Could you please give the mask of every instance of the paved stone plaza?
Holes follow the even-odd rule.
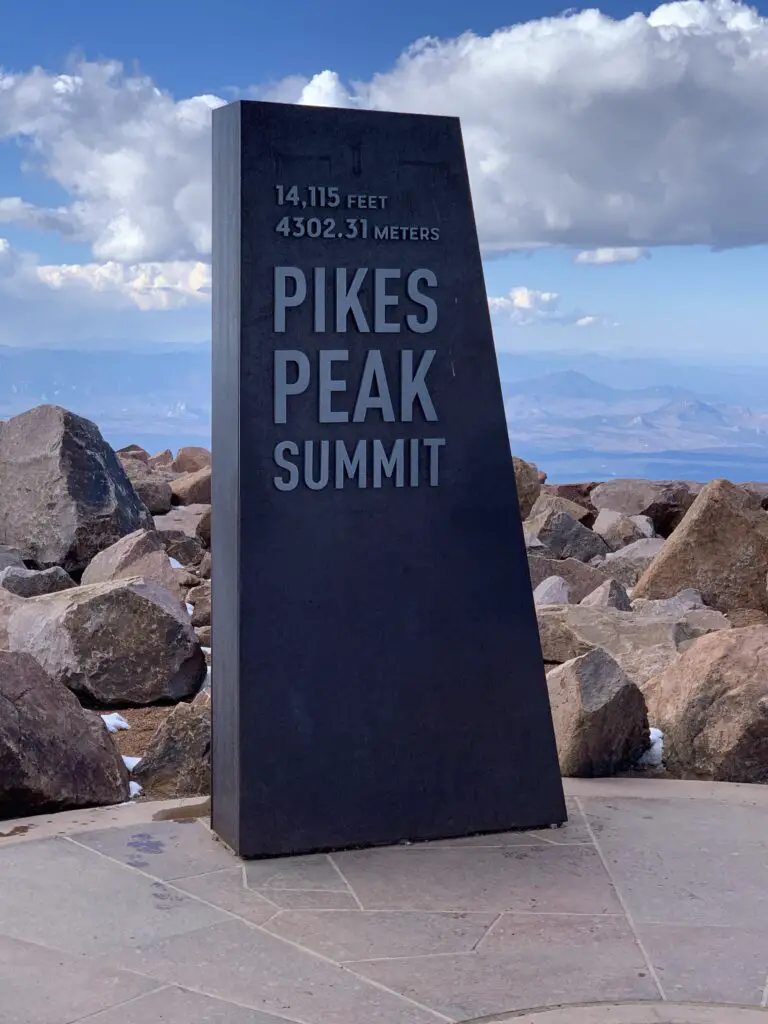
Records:
[[[767,1024],[768,930],[768,787],[630,779],[569,782],[569,824],[561,829],[249,863],[238,862],[199,819],[154,820],[158,814],[190,814],[190,800],[163,805],[149,803],[0,823],[0,1024],[282,1024],[431,1024],[480,1018],[538,1024]]]

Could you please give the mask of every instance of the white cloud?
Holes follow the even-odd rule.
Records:
[[[458,114],[462,117],[480,232],[486,251],[557,244],[589,248],[639,248],[663,244],[743,245],[768,241],[768,20],[734,0],[684,0],[618,21],[594,10],[524,23],[481,37],[470,33],[448,40],[422,39],[403,54],[393,68],[349,87],[328,68],[310,80],[294,77],[261,90],[262,94],[307,103]],[[0,136],[26,138],[33,160],[72,197],[68,205],[40,211],[19,196],[4,200],[0,216],[65,232],[92,245],[95,260],[139,262],[205,258],[210,250],[209,111],[224,101],[209,95],[176,100],[147,78],[129,77],[114,63],[81,63],[64,76],[36,69],[20,74],[0,73]]]
[[[636,247],[605,247],[592,250],[581,251],[576,254],[574,261],[579,264],[596,265],[607,265],[623,263],[634,263],[642,259],[648,259],[651,255],[647,249]]]
[[[768,19],[734,0],[683,0],[617,21],[594,9],[516,25],[483,37],[467,33],[455,39],[424,39],[403,53],[394,66],[361,83],[347,84],[332,69],[255,88],[252,94],[285,101],[452,114],[462,118],[479,232],[485,253],[558,245],[580,249],[577,262],[598,265],[641,258],[648,246],[696,243],[723,247],[768,243]],[[41,70],[0,71],[0,138],[20,141],[25,162],[54,182],[63,195],[53,206],[36,205],[26,194],[0,196],[0,222],[52,233],[90,246],[92,262],[29,271],[30,258],[15,254],[14,284],[43,281],[49,292],[153,310],[197,303],[205,293],[203,265],[210,255],[210,113],[225,100],[208,95],[176,99],[149,78],[129,75],[115,62],[79,62],[62,75]],[[5,287],[10,287],[6,257]]]
[[[584,313],[579,310],[564,312],[560,310],[560,295],[556,292],[534,290],[524,286],[514,286],[506,296],[488,298],[489,306],[492,315],[503,318],[505,322],[521,327],[536,325],[550,325],[583,327],[607,325],[607,321],[601,317]]]

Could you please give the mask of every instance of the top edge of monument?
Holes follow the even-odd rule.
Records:
[[[314,113],[324,112],[335,117],[346,116],[353,118],[358,118],[362,115],[373,116],[377,118],[408,119],[428,119],[435,122],[439,121],[456,123],[460,123],[460,118],[454,115],[382,110],[360,107],[341,107],[330,105],[320,105],[261,100],[235,100],[213,109],[214,117],[219,111],[239,107],[245,110],[263,109],[268,110],[283,110],[287,108],[296,111],[310,110]]]

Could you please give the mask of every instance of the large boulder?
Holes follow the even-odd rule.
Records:
[[[198,446],[187,446],[179,449],[175,459],[172,460],[171,467],[175,473],[185,474],[186,473],[193,473],[211,466],[211,453],[208,449]]]
[[[182,703],[176,706],[151,737],[148,746],[132,775],[146,793],[156,798],[171,799],[210,794],[211,702],[211,692],[209,688],[200,692],[191,703]]]
[[[116,450],[116,454],[121,458],[132,458],[141,461],[147,465],[149,461],[149,453],[139,445],[133,444],[128,445]]]
[[[588,563],[592,558],[604,556],[608,550],[603,540],[567,513],[556,509],[550,509],[544,511],[534,518],[528,519],[524,524],[524,532],[529,549],[534,541],[538,545],[542,545],[546,552],[558,559],[573,558]]]
[[[65,570],[57,565],[45,570],[33,570],[11,566],[0,571],[0,587],[20,597],[26,598],[40,596],[44,594],[54,593],[73,588],[76,584]]]
[[[567,662],[547,674],[547,682],[558,751],[560,770],[563,776],[587,777],[612,775],[633,765],[649,747],[650,741],[647,713],[642,693],[612,657],[603,650],[595,649],[577,658]]]
[[[0,542],[15,546],[28,561],[41,568],[59,565],[71,572],[82,570],[96,553],[134,530],[152,525],[151,516],[138,497],[117,457],[93,423],[58,406],[43,405],[14,417],[0,425]]]
[[[168,513],[172,506],[172,490],[170,481],[162,472],[152,469],[142,460],[132,455],[121,459],[121,463],[136,492],[141,500],[153,516]]]
[[[155,531],[140,530],[128,535],[98,554],[91,562],[82,576],[82,584],[87,585],[138,577],[154,583],[170,592],[180,603],[184,603],[184,593],[170,562],[160,535]]]
[[[652,481],[637,479],[616,479],[598,485],[590,493],[590,500],[598,510],[607,509],[630,517],[636,515],[648,516],[653,522],[655,528],[662,537],[668,537],[679,524],[695,499],[690,483],[683,481]]]
[[[195,566],[199,564],[204,552],[203,545],[197,534],[197,527],[205,515],[210,512],[210,504],[175,506],[168,514],[154,517],[155,526],[163,542],[168,555],[185,566]]]
[[[171,485],[172,493],[172,500],[174,505],[195,505],[211,503],[211,468],[207,467],[193,473],[185,474],[174,479]]]
[[[24,816],[30,813],[120,803],[129,797],[128,773],[116,747],[100,716],[82,708],[75,696],[48,676],[36,659],[26,653],[0,650],[0,817]]]
[[[600,569],[607,575],[621,583],[627,588],[634,588],[641,576],[652,563],[666,543],[662,537],[640,539],[616,551],[610,552],[600,564]]]
[[[540,493],[542,485],[539,480],[538,471],[535,465],[513,455],[514,472],[521,518],[526,519],[529,515],[534,504]]]
[[[649,681],[645,691],[650,717],[665,735],[665,754],[670,762],[686,773],[715,780],[746,783],[768,783],[768,626],[754,626],[710,634],[695,641],[677,662]]]
[[[10,615],[7,627],[9,649],[32,654],[55,681],[70,688],[84,705],[103,708],[147,705],[164,702],[175,702],[195,695],[205,678],[205,660],[187,613],[168,591],[151,582],[138,578],[80,586],[76,589],[21,601]]]
[[[616,551],[648,536],[634,519],[608,509],[602,509],[598,514],[592,525],[593,531],[603,539],[610,551]]]
[[[766,570],[768,566],[768,518],[756,496],[725,480],[710,481],[699,493],[684,520],[639,580],[633,596],[647,598],[667,598],[686,588],[698,589],[706,604],[725,612],[738,608],[753,608],[768,610],[768,593],[766,589]]]
[[[544,661],[550,663],[561,663],[580,656],[594,648],[601,648],[607,651],[638,686],[642,689],[649,679],[659,673],[678,658],[688,642],[701,636],[715,628],[711,622],[696,622],[696,612],[663,618],[646,617],[612,608],[571,605],[537,607],[537,617]],[[721,628],[729,628],[727,620],[723,618]],[[688,615],[695,617],[689,622]]]
[[[572,558],[558,560],[534,551],[528,551],[528,566],[533,590],[545,579],[551,576],[558,576],[566,580],[570,589],[571,601],[576,604],[602,584],[609,577],[599,569]]]

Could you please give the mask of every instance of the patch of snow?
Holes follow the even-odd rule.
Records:
[[[130,797],[134,798],[140,795],[143,791],[141,786],[136,781],[132,781],[129,783],[130,791]]]
[[[177,569],[182,569],[183,567],[179,561],[169,556],[169,561],[172,568]]]
[[[140,757],[129,756],[123,755],[122,759],[129,771],[132,771],[141,760]]]
[[[186,608],[190,616],[192,615],[194,611],[194,607],[191,603],[187,602],[186,604]]]
[[[130,725],[120,714],[115,712],[116,713],[102,714],[101,716],[109,732],[113,733],[117,731],[130,729]]]
[[[210,655],[211,653],[211,647],[201,646],[201,649],[205,656],[206,655]]]
[[[663,732],[657,728],[651,728],[650,733],[651,745],[638,761],[638,765],[649,767],[660,767],[662,763],[663,751]]]

